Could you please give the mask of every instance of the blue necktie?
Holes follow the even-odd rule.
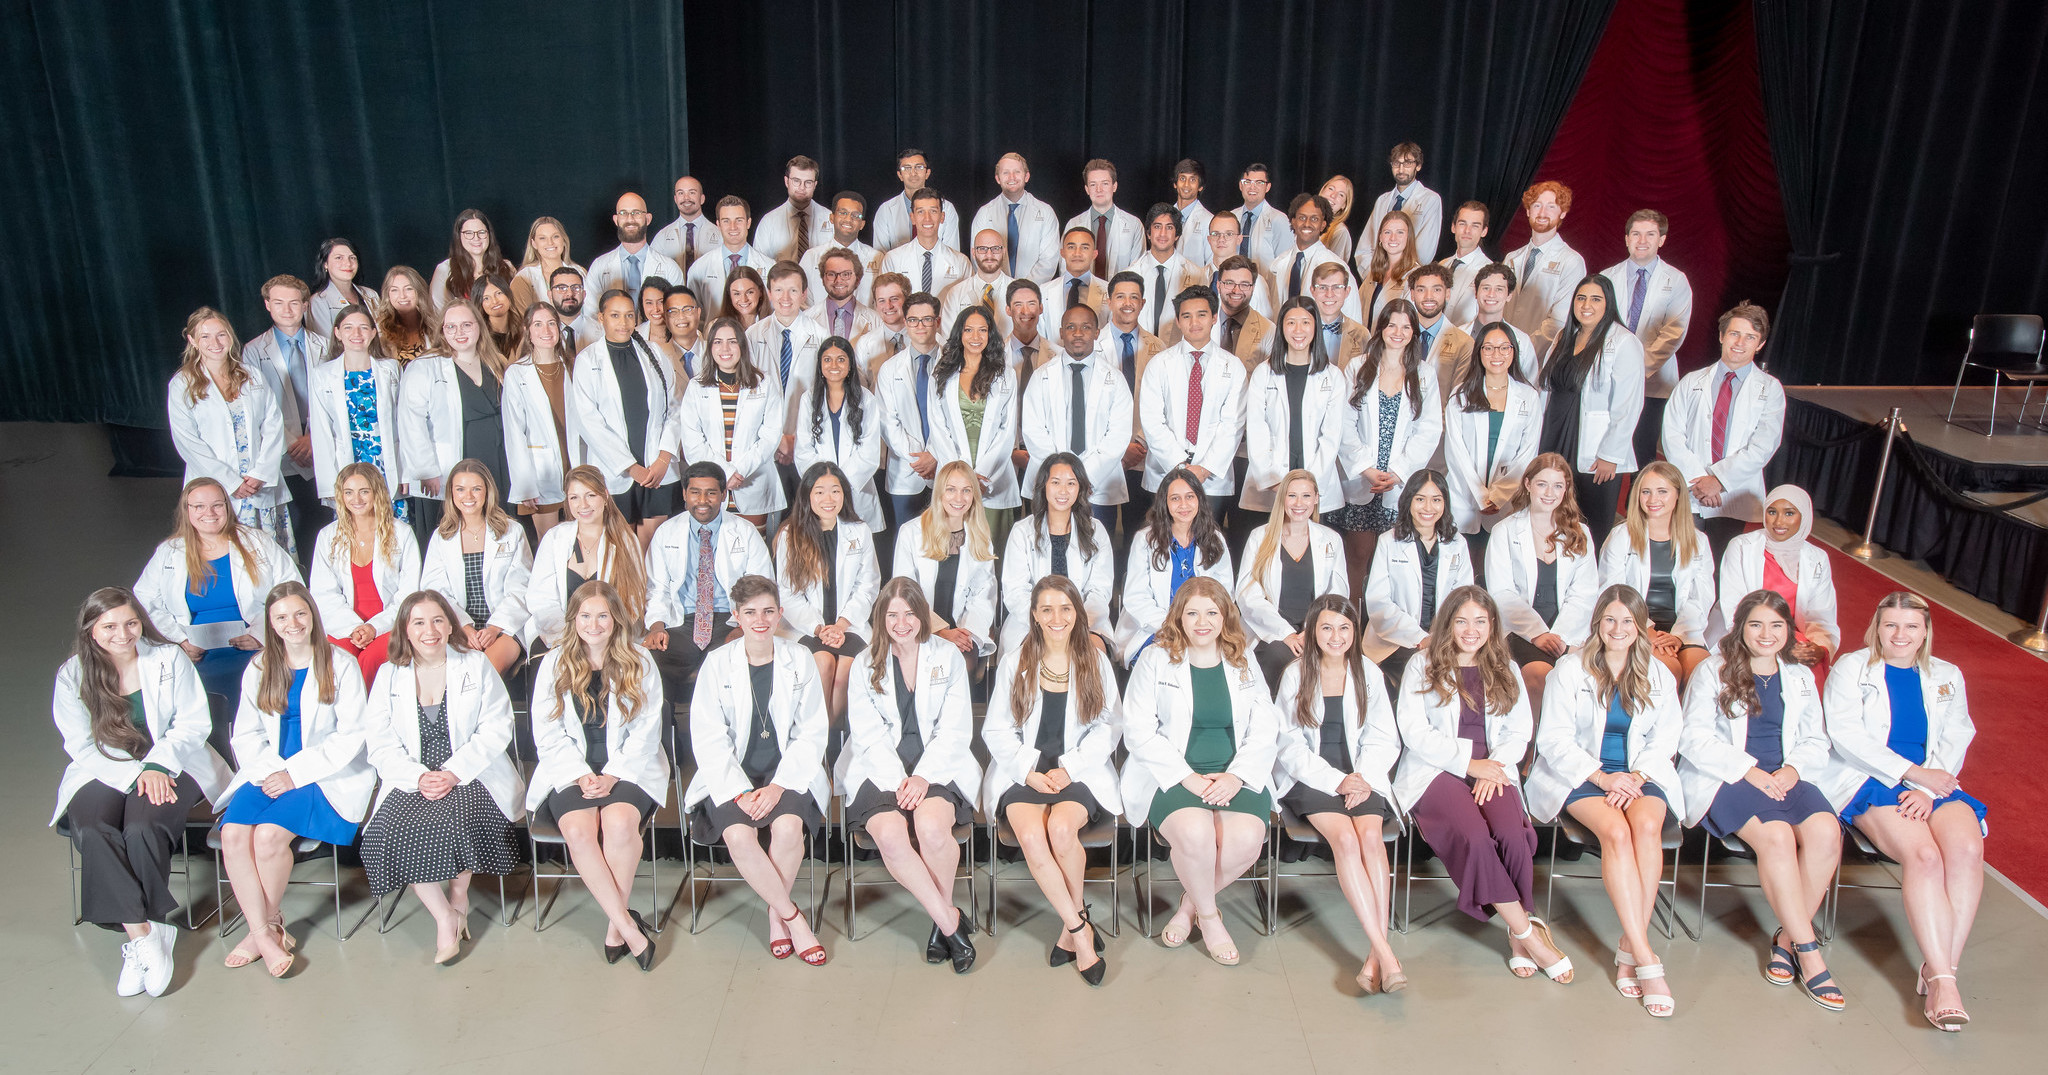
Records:
[[[1397,191],[1391,206],[1391,211],[1401,211],[1405,202],[1405,195]]]
[[[782,342],[780,354],[780,386],[787,395],[793,359],[793,349],[791,339],[791,330],[784,328],[782,332]]]
[[[1301,293],[1302,277],[1306,251],[1297,253],[1289,278],[1289,287],[1288,300],[1299,297]]]
[[[629,292],[637,293],[641,283],[641,257],[637,254],[627,254],[624,259],[626,263],[626,284]]]
[[[682,360],[686,378],[694,378],[694,351],[685,349],[682,353]]]
[[[1538,249],[1532,246],[1525,260],[1520,283],[1522,287],[1527,287],[1534,272],[1539,253]]]
[[[1648,270],[1638,268],[1636,272],[1636,279],[1631,293],[1628,317],[1628,327],[1632,333],[1636,331],[1646,296]]]
[[[1249,256],[1253,223],[1256,216],[1256,209],[1246,211],[1241,223],[1242,232],[1238,249],[1238,255]]]
[[[929,377],[929,356],[920,354],[918,358],[914,384],[917,407],[920,419],[922,437],[928,441],[930,434],[928,411]]]
[[[1020,241],[1019,228],[1016,215],[1019,205],[1011,202],[1008,206],[1007,233],[1009,274],[1014,278],[1017,274],[1017,255]]]
[[[1134,337],[1132,333],[1125,332],[1121,334],[1122,343],[1121,352],[1121,362],[1124,375],[1133,392],[1137,389],[1137,380],[1135,365]]]

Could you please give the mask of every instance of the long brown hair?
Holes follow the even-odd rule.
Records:
[[[736,317],[725,315],[714,319],[702,331],[702,355],[695,379],[696,383],[713,388],[720,387],[718,366],[713,354],[713,342],[718,331],[727,327],[733,332],[738,348],[738,361],[734,371],[736,387],[743,390],[757,387],[766,380],[765,373],[752,360],[745,330]]]
[[[1664,460],[1657,460],[1644,467],[1634,478],[1626,509],[1625,524],[1631,548],[1638,557],[1647,558],[1649,554],[1648,516],[1641,506],[1643,484],[1652,476],[1668,483],[1675,492],[1671,521],[1671,539],[1675,562],[1679,565],[1688,564],[1698,554],[1701,539],[1695,522],[1686,480],[1676,466]]]
[[[333,647],[328,641],[316,602],[305,585],[295,580],[287,580],[273,587],[265,599],[263,649],[256,659],[260,672],[257,700],[258,709],[271,714],[282,714],[289,705],[293,672],[285,642],[270,624],[269,613],[281,600],[295,598],[303,601],[309,610],[313,658],[308,671],[321,704],[332,704],[338,696],[332,658]]]
[[[1725,719],[1735,719],[1738,705],[1744,715],[1755,715],[1761,704],[1755,686],[1750,660],[1756,656],[1747,645],[1744,627],[1751,613],[1761,606],[1780,616],[1787,625],[1788,635],[1793,621],[1790,607],[1781,594],[1767,589],[1759,589],[1743,597],[1736,607],[1729,623],[1729,633],[1721,639],[1718,649],[1724,663],[1720,672],[1719,709]],[[1790,660],[1781,648],[1778,655],[1781,667]]]
[[[1594,684],[1596,700],[1604,709],[1618,694],[1624,711],[1632,718],[1646,711],[1650,698],[1650,666],[1655,656],[1650,638],[1652,622],[1645,599],[1636,589],[1625,584],[1615,584],[1602,589],[1593,606],[1594,629],[1580,649],[1582,665]],[[1606,645],[1598,626],[1599,619],[1612,604],[1620,604],[1635,621],[1638,634],[1629,648],[1622,672],[1618,678],[1610,672],[1606,658]]]
[[[1069,534],[1072,545],[1083,558],[1094,556],[1097,550],[1096,527],[1091,511],[1093,488],[1086,469],[1077,456],[1070,452],[1060,451],[1048,457],[1039,470],[1033,501],[1038,508],[1029,519],[1033,550],[1044,548],[1050,542],[1050,509],[1047,490],[1053,471],[1059,467],[1066,467],[1078,485],[1073,505],[1069,510]],[[1158,498],[1164,499],[1163,491]]]
[[[1190,524],[1190,541],[1201,567],[1212,567],[1226,555],[1227,547],[1203,486],[1186,466],[1177,466],[1165,475],[1146,515],[1145,522],[1149,537],[1151,566],[1153,571],[1167,571],[1170,562],[1173,545],[1172,527],[1174,522],[1168,503],[1168,492],[1174,483],[1179,482],[1191,490],[1197,501],[1197,510]]]
[[[1029,630],[1018,650],[1017,673],[1011,686],[1010,699],[1011,715],[1017,727],[1023,727],[1039,687],[1039,673],[1048,646],[1041,625],[1030,615],[1044,591],[1059,590],[1071,603],[1076,615],[1066,644],[1073,704],[1068,711],[1081,723],[1088,723],[1104,710],[1106,693],[1093,645],[1089,642],[1090,620],[1082,595],[1072,581],[1064,576],[1047,574],[1034,584],[1028,607],[1022,611],[1029,621]]]
[[[395,265],[386,273],[380,293],[382,304],[376,315],[377,328],[387,353],[396,359],[401,353],[400,343],[411,339],[416,333],[422,347],[439,335],[439,318],[424,278],[409,265]],[[388,299],[393,279],[404,279],[413,288],[416,298],[412,314],[417,322],[408,322],[405,313],[397,309]]]
[[[482,211],[470,207],[457,215],[452,229],[448,259],[449,271],[447,293],[453,298],[467,296],[475,282],[483,275],[496,274],[509,278],[516,272],[503,254],[495,229]],[[471,220],[481,222],[487,231],[487,245],[480,258],[481,272],[463,245],[461,234],[463,224]],[[431,297],[422,292],[423,297],[431,306]]]
[[[210,487],[218,491],[226,503],[224,536],[241,559],[245,572],[252,581],[258,578],[258,569],[254,551],[244,539],[245,529],[234,512],[226,490],[219,481],[208,476],[192,479],[185,485],[175,509],[173,529],[169,539],[182,542],[188,576],[188,593],[197,595],[215,580],[211,563],[204,555],[202,537],[190,522],[187,505],[193,493],[203,487]]]
[[[645,611],[646,571],[643,553],[635,532],[609,494],[603,474],[592,464],[582,464],[569,470],[564,477],[565,494],[569,483],[575,482],[600,495],[602,506],[602,527],[606,548],[600,557],[601,569],[609,576],[607,580],[618,593],[629,615],[627,622],[637,624]]]
[[[1528,483],[1543,471],[1554,470],[1564,476],[1564,490],[1561,500],[1551,514],[1553,531],[1548,540],[1548,552],[1575,557],[1586,555],[1590,550],[1582,512],[1576,502],[1574,468],[1561,453],[1545,452],[1536,456],[1527,467],[1509,506],[1509,514],[1526,510],[1532,501]]]
[[[886,617],[890,604],[899,598],[906,602],[916,616],[920,625],[916,640],[920,645],[931,637],[931,607],[917,579],[910,576],[898,576],[881,585],[871,613],[870,673],[869,686],[874,693],[883,691],[883,678],[887,672],[892,646],[885,630]]]
[[[512,525],[510,517],[503,509],[499,490],[492,474],[482,462],[473,458],[464,458],[451,467],[444,483],[444,498],[441,518],[436,531],[444,540],[456,538],[463,524],[462,511],[457,507],[452,491],[452,483],[457,476],[466,474],[480,479],[485,486],[484,523],[488,536],[501,538]]]
[[[1321,594],[1310,603],[1304,621],[1305,645],[1297,660],[1300,669],[1293,718],[1300,727],[1317,727],[1322,721],[1321,652],[1316,637],[1320,617],[1325,613],[1337,615],[1350,622],[1354,633],[1354,644],[1347,648],[1344,660],[1349,684],[1356,695],[1360,727],[1365,723],[1368,706],[1368,695],[1364,677],[1362,656],[1356,640],[1363,638],[1363,627],[1356,609],[1346,597],[1340,594]]]
[[[1363,353],[1356,359],[1358,375],[1349,402],[1350,407],[1361,408],[1367,404],[1377,383],[1378,370],[1385,353],[1385,332],[1394,314],[1399,313],[1405,315],[1413,331],[1411,338],[1402,353],[1405,392],[1409,399],[1412,417],[1419,418],[1422,406],[1420,368],[1427,355],[1427,348],[1423,345],[1419,314],[1411,301],[1405,298],[1396,298],[1386,303],[1374,323],[1371,339]]]
[[[330,555],[338,555],[344,563],[352,562],[351,540],[354,521],[340,494],[341,487],[352,477],[363,477],[369,485],[372,495],[371,511],[376,537],[373,559],[381,558],[388,565],[396,566],[399,555],[395,516],[384,476],[374,463],[354,462],[340,468],[334,481],[337,518],[330,541]]]
[[[477,302],[465,296],[451,298],[442,311],[441,322],[429,338],[429,345],[433,350],[446,354],[452,359],[455,353],[443,334],[447,313],[459,307],[467,310],[476,318],[478,334],[474,349],[480,363],[494,378],[502,380],[504,368],[508,364],[506,356],[498,347],[491,333],[488,318]]]
[[[241,360],[242,348],[238,335],[225,315],[211,307],[201,306],[188,317],[183,335],[186,342],[181,355],[180,373],[186,379],[185,393],[188,404],[195,405],[209,396],[211,382],[204,366],[204,360],[193,338],[201,325],[210,320],[218,320],[228,333],[229,343],[224,359],[226,382],[220,386],[224,398],[231,402],[239,398],[244,388],[250,383],[251,373]]]
[[[842,506],[836,522],[854,518],[851,510],[852,490],[844,472],[830,460],[820,460],[812,465],[803,475],[787,519],[780,528],[782,567],[792,591],[800,592],[824,581],[833,567],[826,556],[823,521],[811,508],[811,495],[820,481],[829,478],[837,481],[842,492]]]
[[[1489,636],[1473,657],[1480,672],[1486,712],[1497,714],[1509,712],[1520,696],[1523,684],[1511,661],[1498,606],[1483,587],[1466,584],[1451,591],[1439,605],[1425,651],[1424,681],[1439,703],[1447,702],[1456,694],[1465,704],[1477,706],[1480,700],[1466,696],[1457,664],[1457,647],[1451,627],[1458,611],[1467,604],[1477,605],[1489,618]]]
[[[1413,217],[1404,210],[1391,210],[1379,219],[1375,233],[1369,237],[1372,252],[1368,277],[1370,282],[1378,284],[1392,278],[1405,281],[1410,271],[1419,266],[1418,239]],[[1399,261],[1390,261],[1377,233],[1383,230],[1388,220],[1398,219],[1407,229],[1407,240]]]
[[[588,712],[595,710],[608,696],[619,699],[626,724],[639,717],[648,700],[640,684],[645,671],[644,659],[633,641],[635,621],[627,617],[625,604],[617,590],[601,580],[591,580],[576,588],[567,607],[568,632],[560,649],[553,684],[555,709],[549,719],[558,720],[571,709],[571,700]],[[584,602],[596,597],[605,601],[612,620],[612,630],[605,644],[601,689],[593,697],[589,681],[593,670],[587,648],[574,629],[575,615]]]
[[[93,625],[106,613],[125,607],[131,609],[140,623],[140,637],[160,646],[171,644],[155,627],[138,599],[128,588],[115,586],[96,589],[80,607],[74,649],[79,666],[80,699],[91,718],[91,730],[97,749],[107,759],[119,761],[138,758],[147,745],[147,739],[131,720],[129,703],[120,688],[120,671],[93,637]],[[128,758],[119,757],[108,748],[123,752]]]
[[[1197,576],[1184,583],[1176,593],[1163,624],[1155,636],[1155,641],[1169,656],[1174,663],[1182,663],[1191,642],[1181,625],[1186,603],[1199,596],[1213,601],[1221,612],[1223,624],[1217,641],[1227,664],[1241,670],[1245,668],[1248,645],[1235,602],[1222,584],[1206,576]]]

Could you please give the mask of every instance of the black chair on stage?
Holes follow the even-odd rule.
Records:
[[[1953,425],[1955,406],[1965,374],[1973,367],[1990,371],[1993,377],[1992,405],[1985,434],[1988,438],[1995,431],[1998,393],[2003,382],[2009,381],[2026,385],[2019,417],[2022,425],[2035,384],[2048,384],[2048,365],[2043,361],[2044,342],[2048,342],[2042,317],[2034,315],[1980,314],[1973,319],[1967,348],[1957,375],[1946,420]],[[2048,400],[2044,400],[2044,415],[2048,415]]]

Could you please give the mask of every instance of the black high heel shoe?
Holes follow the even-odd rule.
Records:
[[[949,953],[955,974],[963,974],[972,968],[976,958],[976,951],[969,936],[973,924],[966,912],[955,907],[958,917],[955,932],[940,935]]]
[[[929,937],[925,954],[927,964],[937,965],[946,962],[948,955],[948,951],[944,938],[945,936],[934,923]]]
[[[625,944],[614,945],[606,944],[603,948],[604,959],[609,964],[616,964],[630,952],[630,947]]]
[[[1049,956],[1049,966],[1056,968],[1076,961],[1078,957],[1076,953],[1060,946],[1056,939]],[[1093,932],[1093,946],[1095,954],[1100,955],[1105,951],[1105,943],[1099,930]],[[1085,904],[1079,914],[1085,924],[1093,926],[1089,906]],[[1077,927],[1067,933],[1077,933],[1081,927]]]
[[[629,910],[629,914],[639,929],[647,943],[639,955],[635,956],[635,961],[643,972],[651,971],[656,956],[655,933],[638,912]]]
[[[1078,933],[1083,927],[1090,928],[1093,933],[1093,947],[1098,958],[1093,965],[1079,971],[1081,977],[1091,987],[1099,987],[1106,973],[1107,961],[1102,956],[1104,945],[1098,931],[1094,931],[1089,907],[1085,904],[1080,913],[1083,922],[1067,932]],[[1068,958],[1075,959],[1079,958],[1070,953]]]

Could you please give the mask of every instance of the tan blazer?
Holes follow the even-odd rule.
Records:
[[[1275,330],[1273,322],[1248,306],[1245,310],[1243,324],[1239,332],[1234,353],[1246,366],[1247,375],[1266,358],[1270,345],[1269,340]],[[1217,332],[1223,331],[1220,325]]]
[[[1371,339],[1371,331],[1369,327],[1349,317],[1344,317],[1341,331],[1338,353],[1332,357],[1333,362],[1341,368],[1347,369],[1350,362],[1367,349]]]
[[[1147,332],[1141,325],[1136,328],[1134,355],[1134,379],[1131,386],[1134,398],[1143,379],[1148,364],[1153,357],[1170,346],[1159,337]],[[1121,371],[1121,331],[1111,322],[1106,321],[1098,338],[1099,349],[1108,363]],[[1135,413],[1133,419],[1133,437],[1143,440]]]
[[[1458,327],[1445,321],[1434,342],[1433,353],[1438,365],[1437,371],[1441,403],[1464,380],[1474,356],[1474,343],[1471,337]]]

